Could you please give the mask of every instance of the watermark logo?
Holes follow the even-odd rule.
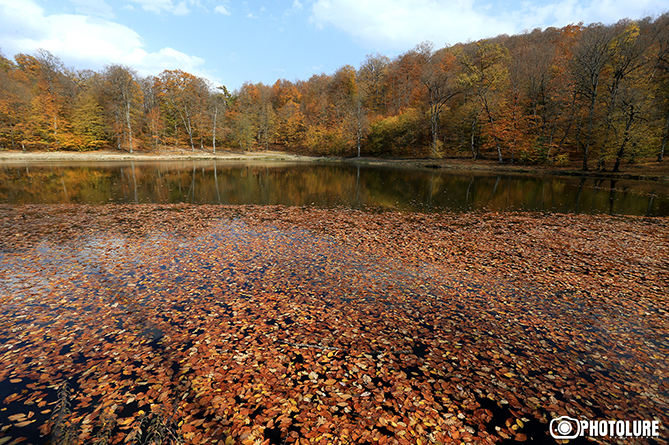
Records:
[[[549,426],[549,430],[552,437],[556,439],[574,439],[578,437],[659,437],[659,421],[641,420],[581,420],[566,416],[562,416],[551,420]]]
[[[580,436],[582,432],[581,429],[581,424],[579,420],[567,416],[563,416],[551,420],[549,427],[550,434],[557,439],[574,439]]]

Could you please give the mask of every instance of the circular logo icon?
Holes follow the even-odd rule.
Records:
[[[566,416],[562,416],[558,418],[552,419],[549,426],[549,431],[552,436],[557,439],[574,439],[581,435],[581,424],[578,419],[573,418]]]
[[[566,421],[563,421],[558,424],[557,429],[560,434],[564,436],[569,435],[572,429],[572,426],[570,422]]]

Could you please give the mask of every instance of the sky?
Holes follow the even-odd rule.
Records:
[[[435,48],[505,34],[513,35],[538,28],[559,27],[578,22],[612,24],[623,18],[638,19],[649,15],[656,16],[669,10],[666,0],[332,0],[275,0],[253,1],[221,0],[0,0],[0,50],[5,57],[13,58],[17,53],[34,54],[40,48],[50,51],[71,68],[100,70],[111,64],[121,64],[134,68],[141,76],[156,75],[166,69],[179,69],[210,80],[216,86],[225,85],[231,92],[246,82],[272,84],[278,79],[307,80],[314,74],[331,74],[346,64],[358,68],[368,55],[381,54],[393,58],[426,41],[431,41]]]

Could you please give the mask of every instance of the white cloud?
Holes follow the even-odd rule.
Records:
[[[180,69],[195,75],[207,78],[218,85],[218,80],[204,68],[204,59],[186,54],[172,48],[163,48],[156,52],[147,52],[144,48],[144,43],[140,35],[132,29],[120,24],[102,19],[70,14],[47,15],[44,10],[31,0],[0,0],[0,36],[5,54],[9,56],[21,52],[33,55],[38,48],[46,49],[68,64],[74,63],[78,68],[82,66],[101,68],[109,64],[124,64],[136,69],[140,75],[155,75],[166,69]]]
[[[327,24],[331,24],[343,30],[365,44],[382,49],[406,49],[425,40],[431,40],[439,46],[445,43],[457,43],[463,35],[470,35],[474,38],[494,35],[509,31],[509,27],[498,18],[486,16],[479,7],[475,9],[473,0],[458,0],[445,3],[439,3],[429,0],[319,0],[312,6],[312,19],[316,25],[321,27]]]
[[[219,5],[214,8],[214,12],[217,13],[224,15],[231,15],[231,14],[228,9],[224,6],[223,5]]]
[[[0,41],[5,54],[8,56],[15,46],[20,45],[23,41],[28,40],[41,39],[46,37],[49,31],[43,28],[42,20],[36,21],[29,19],[33,17],[40,17],[44,14],[44,10],[38,5],[30,1],[26,2],[22,0],[0,0]]]
[[[94,15],[106,19],[115,18],[111,7],[103,0],[70,0],[75,6],[75,10],[80,13],[86,15]]]
[[[290,8],[284,11],[284,17],[287,17],[294,14],[297,14],[303,11],[303,4],[298,0],[294,0]]]
[[[158,14],[165,13],[170,13],[176,15],[187,15],[190,11],[188,5],[200,7],[199,0],[184,0],[176,3],[172,0],[132,0],[132,1],[141,5],[144,10]]]
[[[558,2],[545,5],[535,5],[531,3],[525,3],[522,10],[516,16],[519,22],[525,24],[536,21],[540,22],[540,26],[562,26],[572,23],[584,22],[586,24],[601,22],[607,24],[614,23],[624,18],[637,19],[654,14],[661,13],[667,10],[666,2],[662,0],[637,0],[633,1],[621,0],[604,0],[585,2],[579,2],[575,0],[563,0]]]
[[[604,0],[587,2],[575,0],[559,0],[551,3],[528,1],[518,5],[515,10],[505,2],[485,3],[475,0],[456,0],[448,1],[426,0],[317,0],[312,7],[311,21],[319,28],[331,25],[344,31],[365,45],[378,50],[405,50],[425,40],[430,40],[438,46],[495,36],[501,34],[513,34],[538,27],[561,26],[582,21],[586,23],[599,22],[612,23],[626,17],[634,19],[653,12],[658,13],[667,9],[662,4],[663,0]]]
[[[205,60],[195,56],[191,56],[171,48],[167,47],[162,49],[155,53],[147,53],[140,49],[136,49],[133,55],[137,57],[136,61],[130,65],[137,68],[139,72],[144,71],[154,73],[168,69],[181,69],[192,74],[196,74],[202,71],[200,67],[204,64]]]

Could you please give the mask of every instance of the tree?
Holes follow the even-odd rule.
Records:
[[[331,124],[331,120],[334,115],[330,92],[330,76],[323,74],[318,75],[314,75],[306,82],[301,85],[303,90],[302,94],[301,109],[311,127],[312,126],[326,127]]]
[[[389,72],[390,60],[387,56],[377,54],[373,55],[368,55],[358,70],[356,79],[360,97],[364,97],[365,101],[363,105],[366,108],[375,113],[380,113],[387,109],[387,80]]]
[[[238,143],[242,151],[246,151],[250,150],[254,135],[258,132],[253,117],[253,109],[259,98],[259,93],[257,87],[249,82],[245,82],[240,89],[235,92],[233,101],[234,104],[232,113],[233,135],[234,140]]]
[[[478,101],[488,120],[490,133],[494,141],[499,162],[503,164],[503,158],[501,150],[501,140],[496,120],[495,113],[500,97],[496,92],[504,86],[508,78],[508,70],[505,64],[508,57],[508,49],[501,44],[482,41],[476,44],[476,50],[472,56],[461,52],[460,58],[464,71],[459,80],[462,87],[467,89]]]
[[[143,130],[150,135],[151,141],[150,146],[157,150],[161,141],[161,135],[164,135],[165,127],[165,123],[160,108],[160,92],[158,88],[158,79],[154,76],[149,76],[140,80],[143,100]]]
[[[612,32],[601,24],[596,24],[589,27],[584,31],[576,47],[572,61],[572,73],[575,78],[579,93],[589,100],[585,143],[581,143],[583,150],[583,170],[588,171],[588,157],[591,149],[593,128],[602,72],[609,61],[610,53],[609,47],[612,39]]]
[[[607,68],[610,73],[606,87],[609,93],[606,98],[607,104],[606,124],[611,136],[611,146],[617,146],[613,171],[619,171],[621,161],[628,143],[632,137],[634,127],[647,110],[648,84],[649,76],[644,73],[647,60],[644,56],[645,49],[649,44],[649,34],[641,33],[639,23],[627,20],[623,20],[612,27],[615,34],[610,45],[610,54]]]
[[[104,145],[106,141],[106,135],[103,108],[91,91],[86,91],[79,94],[74,108],[72,121],[74,134],[76,138],[76,148],[80,150],[91,150],[98,149]]]
[[[354,96],[357,90],[356,79],[356,70],[350,65],[346,65],[337,69],[330,79],[327,87],[328,93],[328,100],[332,113],[330,117],[330,125],[335,126],[341,126],[343,122],[347,119],[350,112]]]
[[[212,116],[212,135],[213,153],[216,154],[216,139],[217,127],[222,119],[219,119],[219,116],[223,117],[230,105],[231,101],[231,95],[225,86],[220,86],[215,93],[210,95],[208,106],[209,111]]]
[[[271,88],[260,83],[256,87],[258,91],[258,97],[255,112],[256,127],[258,130],[258,141],[263,143],[266,151],[268,151],[269,141],[274,138],[276,131],[276,113],[273,107],[271,94],[272,92]]]
[[[400,114],[404,109],[416,107],[419,101],[418,93],[421,89],[420,76],[421,71],[420,69],[425,59],[425,52],[432,49],[424,47],[430,43],[424,42],[413,49],[401,55],[392,62],[388,70],[387,81],[387,88],[391,110],[393,114]]]
[[[136,71],[126,66],[115,64],[106,67],[103,73],[105,81],[105,94],[107,101],[109,111],[113,118],[118,148],[121,149],[124,143],[128,148],[130,153],[134,152],[133,135],[133,127],[136,121],[135,117],[142,102],[143,96]]]
[[[655,108],[663,121],[657,160],[659,162],[663,161],[668,139],[669,141],[669,13],[665,13],[656,20],[654,24],[654,32],[655,36],[653,48],[654,52],[652,58],[654,67],[653,68],[652,84],[654,88],[655,104]]]
[[[366,97],[366,93],[357,87],[358,83],[356,82],[356,87],[352,99],[348,122],[348,126],[353,130],[357,152],[357,157],[361,157],[361,152],[362,142],[369,130],[369,120],[367,114],[367,110],[364,105]]]
[[[59,96],[60,91],[59,78],[64,69],[64,65],[60,59],[44,49],[38,49],[35,58],[39,69],[42,87],[44,91],[45,97],[42,103],[49,119],[52,123],[54,141],[57,141],[59,121],[59,116],[62,112],[62,102]]]
[[[457,95],[461,93],[461,85],[457,82],[456,61],[455,55],[447,49],[436,52],[432,52],[430,48],[426,55],[426,59],[421,72],[420,81],[425,86],[430,119],[430,128],[432,137],[431,148],[431,153],[432,157],[437,157],[441,156],[441,152],[440,143],[438,135],[438,126],[440,117],[448,102]]]
[[[194,152],[194,134],[198,131],[202,131],[204,111],[203,108],[207,103],[209,95],[209,86],[205,80],[180,70],[165,70],[158,76],[157,86],[159,90],[159,96],[164,106],[166,112],[171,113],[180,121],[189,138],[191,148]]]
[[[272,88],[272,101],[276,114],[277,129],[276,130],[277,140],[281,143],[287,146],[293,146],[302,142],[305,131],[305,116],[301,106],[302,102],[302,95],[298,89],[297,85],[284,79],[276,81]]]
[[[47,149],[52,148],[56,149],[63,146],[62,142],[66,142],[70,139],[66,133],[70,125],[69,116],[72,105],[72,96],[64,94],[68,88],[70,80],[64,73],[65,69],[60,59],[47,51],[40,49],[35,56],[17,54],[15,58],[20,74],[17,78],[30,89],[31,94],[29,110],[23,121],[27,142],[40,145],[45,144]]]
[[[31,95],[25,84],[15,77],[18,72],[18,67],[13,63],[0,54],[0,139],[5,148],[8,143],[11,149],[16,149],[19,143],[23,148],[24,129],[28,116],[29,105],[31,101]]]
[[[563,150],[566,144],[572,137],[572,131],[576,118],[578,91],[577,81],[571,73],[570,66],[574,49],[583,29],[580,24],[566,26],[552,33],[550,39],[551,46],[555,49],[549,65],[545,93],[545,105],[544,122],[549,122],[546,133],[549,149],[555,145],[556,154]],[[561,131],[563,136],[558,137]],[[548,160],[552,159],[547,155]]]

